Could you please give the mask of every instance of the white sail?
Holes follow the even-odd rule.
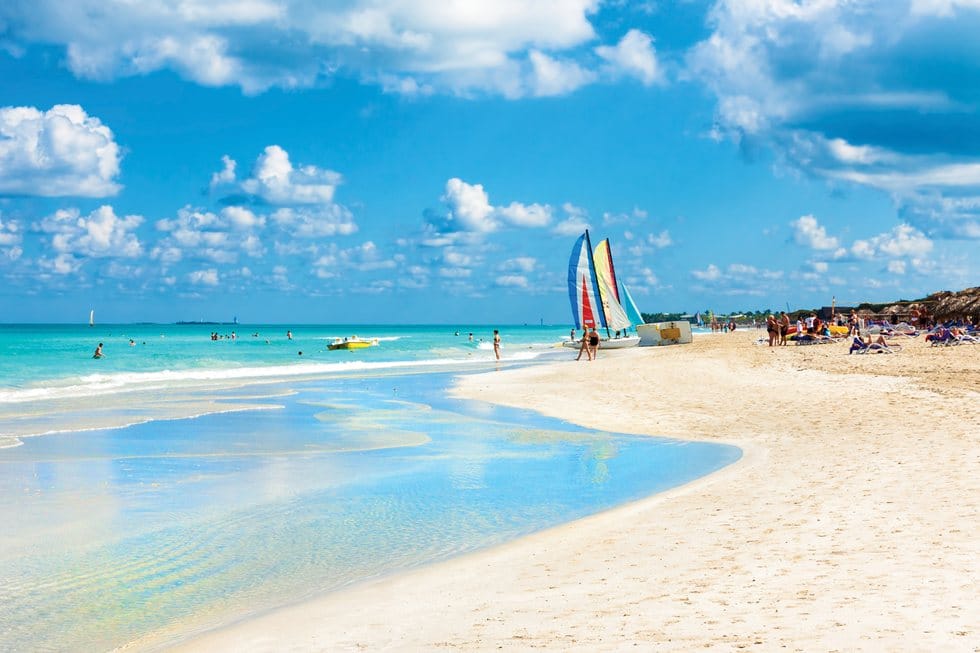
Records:
[[[90,326],[94,326],[94,310],[90,310],[89,323]]]

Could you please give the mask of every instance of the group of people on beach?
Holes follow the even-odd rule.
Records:
[[[713,319],[709,325],[712,333],[724,333],[733,332],[737,329],[737,324],[734,319],[729,319],[728,321],[720,323],[716,320]]]
[[[779,317],[769,314],[766,319],[766,327],[768,335],[768,343],[770,347],[779,345],[784,346],[788,344],[788,340],[792,327],[791,317],[785,312],[780,312]],[[795,324],[795,331],[797,337],[808,336],[812,338],[829,338],[833,335],[830,330],[830,323],[823,320],[814,313],[807,316],[798,315]],[[857,328],[856,318],[849,330]],[[843,326],[843,320],[838,320],[838,326]]]
[[[583,329],[583,334],[580,341],[581,345],[576,360],[580,360],[584,352],[587,356],[590,362],[596,358],[600,342],[600,338],[594,327],[587,329]],[[570,337],[574,342],[575,336],[575,329],[571,329]]]
[[[786,312],[782,312],[778,318],[771,314],[767,315],[766,321],[766,325],[768,336],[768,345],[771,347],[775,345],[786,345],[790,326],[790,318]]]

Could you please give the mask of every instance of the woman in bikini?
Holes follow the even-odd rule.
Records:
[[[589,333],[587,329],[583,329],[583,333],[580,342],[580,349],[576,361],[580,360],[584,352],[587,356],[588,360],[592,361],[592,354],[591,349],[589,345]]]

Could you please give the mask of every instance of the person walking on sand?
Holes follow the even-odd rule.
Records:
[[[580,348],[576,361],[580,360],[583,353],[587,355],[588,360],[591,361],[592,359],[592,354],[591,349],[589,345],[589,334],[587,329],[583,329]]]
[[[589,333],[589,348],[591,352],[591,356],[590,360],[594,360],[597,356],[597,352],[599,347],[600,340],[599,336],[594,327],[592,327]]]
[[[93,357],[95,359],[100,359],[104,357],[103,348],[103,343],[99,343],[97,347],[94,352]]]
[[[501,340],[499,332],[496,328],[493,332],[493,347],[496,360],[500,360],[500,350]]]

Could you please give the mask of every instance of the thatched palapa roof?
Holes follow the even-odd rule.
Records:
[[[932,307],[931,312],[936,319],[941,321],[962,318],[968,316],[980,316],[980,286],[956,292],[942,291],[928,297],[936,302]]]

